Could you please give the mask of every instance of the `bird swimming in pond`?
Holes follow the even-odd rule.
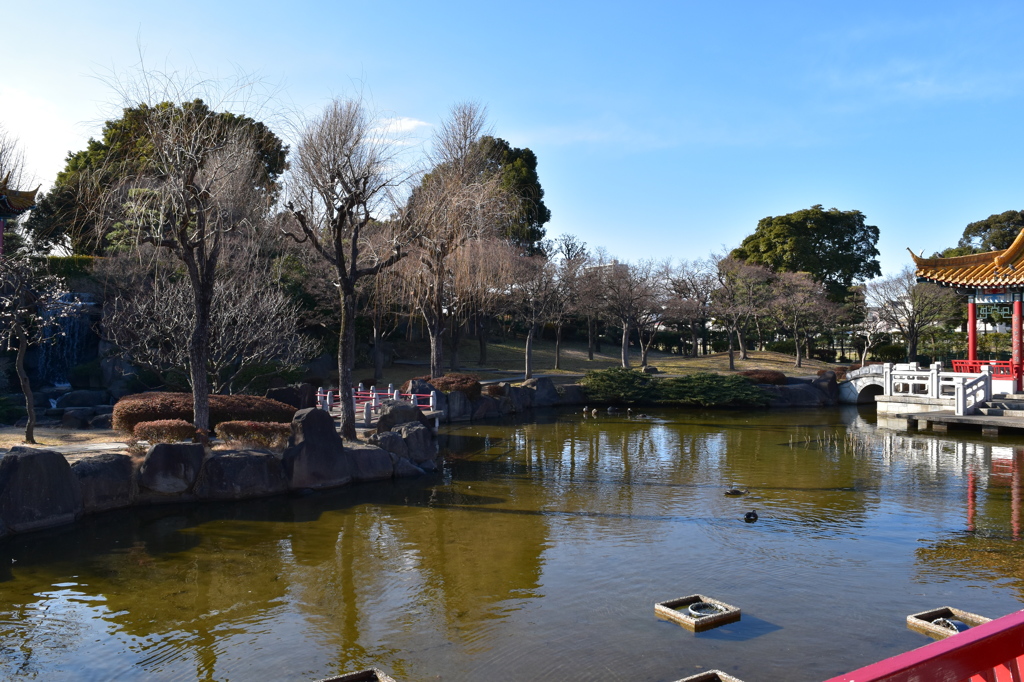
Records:
[[[591,413],[592,418],[596,418],[598,414],[598,409],[596,408],[594,408]]]
[[[755,509],[751,511],[746,513],[744,517],[744,521],[748,523],[753,523],[758,520],[758,516]]]
[[[727,490],[723,493],[727,496],[740,496],[748,493],[748,488],[741,489],[735,488],[731,488]]]

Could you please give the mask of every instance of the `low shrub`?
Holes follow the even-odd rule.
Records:
[[[787,382],[787,376],[782,372],[777,370],[763,369],[740,371],[740,376],[746,377],[757,384],[785,385]]]
[[[472,401],[477,400],[481,395],[482,388],[478,378],[473,375],[457,373],[450,373],[438,378],[432,378],[428,375],[415,378],[404,384],[401,390],[404,394],[409,392],[410,382],[418,380],[429,382],[436,390],[448,393],[457,390],[463,392]]]
[[[165,419],[193,420],[193,396],[189,393],[150,392],[125,396],[113,407],[112,428],[131,435],[137,423]],[[280,422],[290,422],[296,411],[294,407],[266,397],[246,395],[210,395],[210,425],[212,429],[222,422],[231,421]]]
[[[131,434],[137,440],[144,440],[151,444],[162,443],[170,443],[188,440],[193,440],[196,434],[196,429],[193,424],[181,419],[166,419],[164,420],[147,421],[136,423]]]
[[[658,404],[680,406],[723,407],[763,407],[769,404],[771,398],[748,378],[736,375],[720,375],[712,373],[696,373],[687,376],[663,379],[655,384],[655,397]]]
[[[588,372],[582,383],[589,399],[602,403],[634,405],[638,404],[676,406],[727,407],[750,407],[767,406],[770,400],[767,394],[756,386],[750,379],[736,375],[720,375],[712,373],[698,373],[681,377],[658,379],[634,370],[619,368]]]
[[[217,425],[216,432],[221,439],[246,448],[261,448],[275,450],[284,449],[291,435],[291,423],[281,423],[246,421],[226,421]]]
[[[589,371],[581,382],[585,389],[588,397],[592,400],[603,403],[632,405],[651,397],[654,380],[651,376],[635,370],[620,367],[603,370]]]

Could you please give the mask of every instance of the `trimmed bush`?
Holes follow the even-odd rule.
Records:
[[[112,428],[125,433],[133,433],[135,425],[140,422],[172,419],[193,420],[193,396],[189,393],[150,392],[125,396],[113,408]],[[210,425],[213,429],[220,423],[229,421],[290,422],[296,411],[294,407],[266,397],[247,395],[210,395]]]
[[[283,449],[287,443],[291,433],[291,423],[281,423],[246,421],[226,421],[217,425],[216,432],[221,439],[234,443],[246,448]]]
[[[447,393],[457,390],[462,392],[472,401],[478,400],[481,395],[481,385],[477,376],[458,373],[450,373],[438,378],[432,378],[428,375],[415,378],[409,381],[421,380],[428,382],[437,390]],[[409,392],[410,382],[406,382],[400,390],[404,393]]]
[[[854,369],[843,366],[836,366],[829,369],[835,372],[837,382],[838,381],[843,381],[846,379],[847,371]],[[825,372],[830,370],[819,370],[817,373],[818,376],[822,376]]]
[[[196,428],[192,423],[179,419],[167,419],[161,420],[140,422],[135,425],[132,433],[135,439],[147,441],[151,444],[164,443],[170,443],[193,440],[196,434]]]
[[[721,375],[710,373],[697,373],[682,377],[670,378],[658,381],[655,386],[655,399],[658,404],[680,406],[723,407],[765,407],[771,402],[767,394],[748,379],[737,375]]]
[[[757,384],[785,385],[787,382],[787,376],[781,371],[765,369],[757,369],[739,372],[740,376],[746,377]]]
[[[710,373],[698,373],[682,377],[658,379],[631,369],[614,368],[589,372],[582,382],[589,399],[603,403],[634,405],[638,404],[676,406],[723,407],[752,407],[767,406],[770,401],[768,395],[748,379],[737,375],[721,375]]]
[[[489,384],[482,387],[482,393],[491,397],[500,397],[506,394],[506,389],[499,384]]]
[[[622,404],[630,405],[638,403],[651,397],[654,380],[651,376],[638,371],[619,367],[602,370],[589,371],[581,382],[590,399],[601,403]]]

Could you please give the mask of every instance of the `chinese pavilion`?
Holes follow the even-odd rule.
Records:
[[[1012,380],[1015,392],[1021,390],[1022,363],[1024,359],[1024,338],[1022,334],[1022,298],[1024,294],[1024,229],[1007,249],[964,256],[944,258],[921,258],[911,252],[919,281],[927,281],[954,288],[958,293],[968,295],[968,360],[952,362],[955,372],[979,372],[983,364],[991,365],[993,379]],[[1011,361],[979,361],[977,357],[977,316],[988,317],[994,314],[1011,321],[1012,357]]]
[[[10,175],[8,174],[0,183],[0,255],[4,255],[3,240],[7,219],[15,218],[27,211],[35,207],[35,200],[39,187],[31,191],[20,191],[9,187]]]

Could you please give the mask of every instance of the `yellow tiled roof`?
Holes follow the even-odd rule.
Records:
[[[8,187],[9,179],[9,175],[0,181],[0,199],[2,199],[5,206],[16,213],[20,213],[30,209],[35,206],[35,198],[39,188],[29,191],[16,190]]]
[[[921,258],[910,252],[916,267],[916,274],[918,278],[956,286],[987,287],[1024,286],[1024,229],[1007,249],[971,255],[945,258]]]

